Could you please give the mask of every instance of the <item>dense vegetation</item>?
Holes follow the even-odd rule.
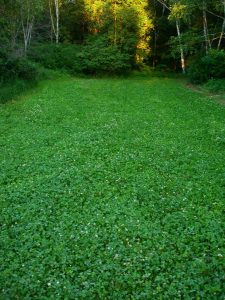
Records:
[[[80,0],[0,0],[0,23],[1,27],[0,38],[1,47],[0,54],[0,77],[2,81],[14,76],[29,78],[36,75],[33,67],[26,59],[37,62],[47,67],[57,69],[65,69],[71,73],[84,73],[88,74],[105,73],[113,74],[127,72],[133,68],[139,68],[145,64],[153,67],[173,69],[178,71],[182,69],[184,73],[188,72],[190,79],[194,82],[206,82],[210,79],[224,78],[225,55],[223,50],[225,45],[225,0],[219,0]],[[17,63],[21,58],[22,62]]]
[[[4,128],[0,137],[0,183],[1,187],[0,202],[2,212],[0,238],[0,299],[180,299],[198,299],[217,300],[224,299],[224,257],[225,253],[223,234],[225,222],[223,213],[224,201],[224,176],[225,164],[224,157],[225,133],[224,128],[225,108],[186,88],[176,79],[137,77],[127,79],[86,79],[62,78],[42,83],[38,88],[19,101],[2,106],[0,113],[0,128]]]
[[[225,107],[206,97],[209,91],[217,94],[217,100],[225,90],[225,0],[0,0],[0,209],[0,299],[55,299],[152,300],[189,299],[224,300],[224,259],[225,251],[223,235],[225,222],[223,213],[224,181]],[[185,75],[191,83],[187,88]],[[201,85],[197,94],[195,84]]]

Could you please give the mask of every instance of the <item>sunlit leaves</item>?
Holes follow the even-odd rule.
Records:
[[[171,6],[171,10],[169,18],[172,20],[176,20],[183,19],[186,14],[187,14],[188,10],[188,6],[180,3],[178,2]]]

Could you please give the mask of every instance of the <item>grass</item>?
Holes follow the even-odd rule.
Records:
[[[9,101],[16,100],[23,95],[30,92],[33,88],[37,86],[39,82],[44,80],[57,78],[62,75],[62,71],[61,73],[57,71],[43,68],[43,67],[37,64],[35,64],[37,70],[37,74],[35,78],[27,80],[26,79],[16,78],[6,81],[7,82],[0,81],[0,105],[3,104],[7,103]],[[64,72],[63,77],[69,76]]]
[[[225,135],[225,107],[215,103],[187,88],[178,80],[167,78],[150,78],[146,76],[135,76],[128,79],[103,79],[63,78],[45,82],[15,103],[11,102],[0,106],[0,187],[1,223],[0,242],[0,299],[180,299],[224,299],[224,208],[225,164],[224,157]]]
[[[30,81],[15,79],[15,80],[7,82],[8,83],[0,83],[0,105],[6,103],[7,101],[16,99],[22,94],[23,94],[33,88],[36,84],[36,82],[34,81]]]
[[[204,88],[210,92],[215,93],[223,94],[224,96],[225,92],[225,79],[212,79],[210,80],[206,83],[203,85],[203,89]]]

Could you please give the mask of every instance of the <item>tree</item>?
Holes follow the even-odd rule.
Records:
[[[110,45],[116,45],[123,52],[127,52],[133,55],[137,61],[142,61],[149,51],[149,32],[153,27],[153,23],[148,10],[148,0],[107,0],[106,1],[100,0],[89,1],[91,0],[85,0],[86,16],[89,27],[89,32],[94,35],[99,34],[103,34],[107,35]]]
[[[59,0],[49,0],[49,8],[51,23],[52,27],[52,31],[55,37],[55,40],[58,45],[59,41],[59,16],[60,18],[59,9]]]
[[[223,10],[223,21],[220,35],[217,47],[218,51],[220,49],[222,40],[224,35],[225,27],[225,0],[221,0],[220,3],[221,1],[221,6]]]
[[[182,18],[183,17],[186,6],[179,3],[179,1],[171,1],[169,2],[165,0],[158,0],[165,8],[169,10],[170,14],[170,16],[169,16],[171,20],[175,20],[176,27],[178,39],[179,40],[180,56],[181,65],[182,71],[185,75],[186,72],[185,61],[184,55],[184,51],[182,43],[180,25],[180,21]]]
[[[1,47],[7,48],[12,50],[15,46],[16,45],[20,30],[20,17],[18,13],[18,5],[15,1],[11,0],[8,1],[0,0],[0,25],[1,29],[0,34],[0,39]]]
[[[26,55],[28,47],[30,43],[35,19],[37,17],[41,14],[43,7],[43,1],[41,0],[16,0],[16,4],[17,4],[20,16],[20,20],[22,29],[23,36],[24,48],[25,55]]]

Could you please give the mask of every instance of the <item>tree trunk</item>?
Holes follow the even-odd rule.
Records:
[[[58,45],[59,39],[59,4],[58,0],[55,0],[55,4],[56,20],[56,42]]]
[[[176,22],[177,34],[179,39],[180,53],[181,65],[183,74],[187,73],[186,72],[185,61],[184,56],[184,52],[181,39],[180,28],[179,22],[177,19]]]
[[[204,33],[205,45],[206,55],[208,52],[210,48],[211,50],[211,44],[208,33],[208,24],[207,19],[206,8],[206,4],[204,0],[203,3],[203,27]]]
[[[156,66],[156,56],[157,40],[157,32],[155,27],[154,29],[154,44],[153,53],[153,57],[152,66],[154,70]],[[156,20],[156,0],[154,0],[154,17]]]
[[[114,45],[118,44],[117,43],[117,5],[116,0],[114,0]]]
[[[222,28],[220,36],[218,43],[217,49],[219,50],[220,48],[224,33],[225,29],[225,0],[223,0],[224,12],[224,20],[223,21]]]
[[[179,21],[180,20],[176,19],[176,23],[177,35],[179,39],[180,52],[180,56],[182,71],[184,75],[186,72],[185,62],[184,55],[184,51],[181,39],[180,26]],[[158,2],[162,4],[164,8],[168,9],[171,13],[171,10],[169,6],[162,0],[158,0]]]
[[[21,20],[23,33],[24,41],[24,51],[25,55],[27,54],[27,50],[30,43],[32,30],[33,28],[33,24],[34,18],[31,14],[30,7],[27,8],[26,24],[24,24],[22,8],[21,9]]]
[[[52,42],[52,38],[53,32],[55,37],[56,35],[56,33],[54,20],[53,13],[52,14],[51,0],[49,0],[49,10],[51,22],[51,40]]]
[[[154,41],[153,56],[153,69],[155,69],[156,65],[156,55],[157,41],[157,33],[155,29],[154,31]]]
[[[49,10],[51,22],[51,29],[54,34],[55,38],[55,41],[58,45],[59,39],[59,4],[58,0],[54,0],[54,9],[55,11],[53,15],[52,8],[52,2],[53,1],[49,0]]]

